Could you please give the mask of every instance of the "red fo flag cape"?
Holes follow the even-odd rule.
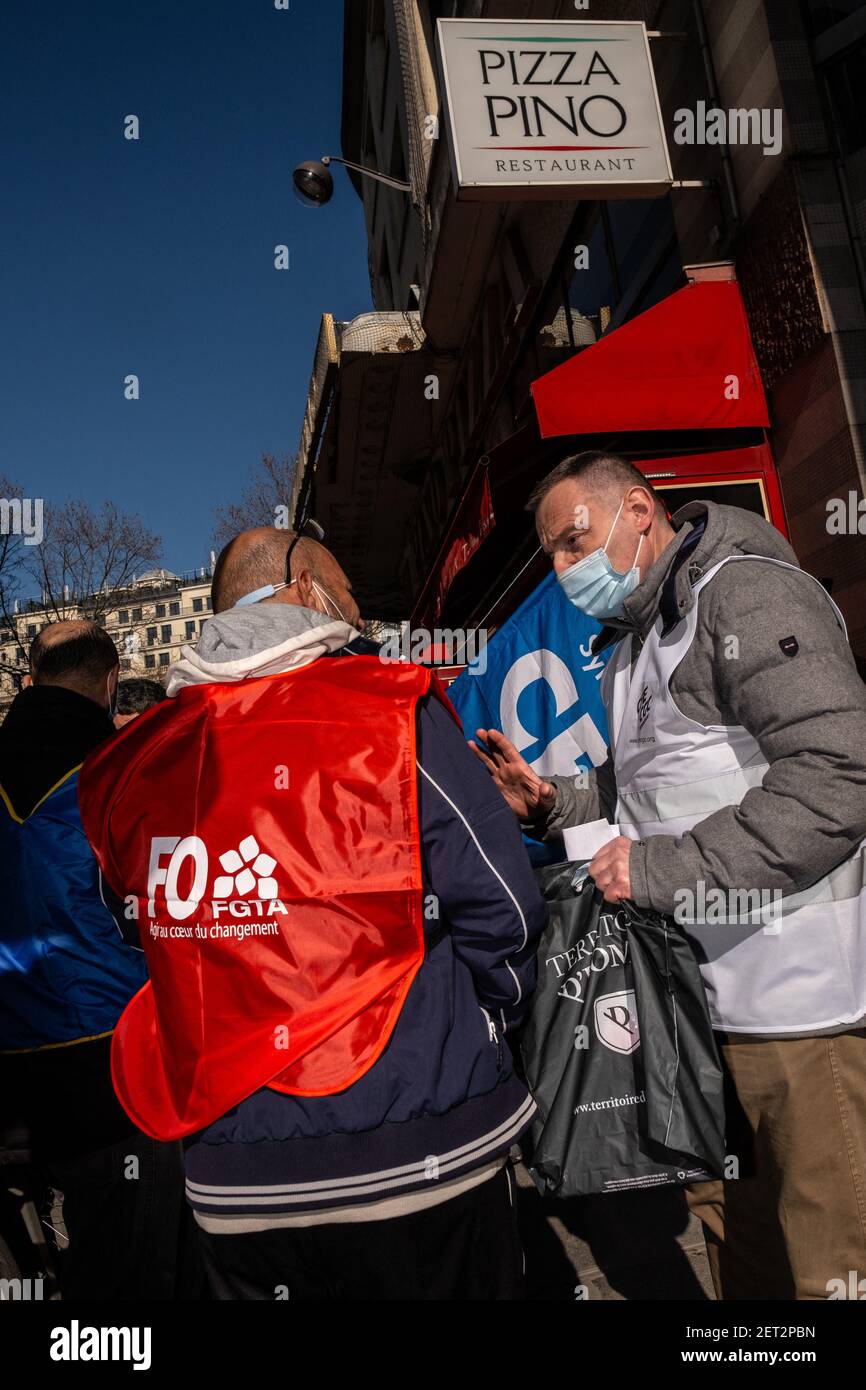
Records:
[[[112,1072],[116,1093],[133,1122],[154,1139],[171,1140],[201,1129],[264,1085],[295,1095],[327,1095],[348,1087],[372,1066],[388,1041],[424,952],[415,752],[415,705],[431,684],[430,670],[361,657],[320,660],[297,670],[236,683],[193,686],[141,716],[88,758],[79,777],[82,820],[105,878],[136,916],[151,978],[125,1009],[113,1037]]]

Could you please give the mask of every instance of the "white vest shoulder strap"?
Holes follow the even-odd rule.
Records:
[[[818,587],[820,592],[829,604],[847,641],[848,639],[847,627],[842,613],[820,581],[797,565],[770,557],[750,554],[734,554],[723,559],[702,575],[692,588],[696,595],[726,563],[741,561],[760,561],[793,571],[803,576]]]

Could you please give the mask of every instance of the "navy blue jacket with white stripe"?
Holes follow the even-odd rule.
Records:
[[[387,1046],[371,1070],[345,1091],[325,1097],[292,1097],[263,1088],[186,1143],[187,1194],[193,1207],[212,1216],[270,1216],[362,1204],[409,1193],[466,1174],[503,1154],[528,1127],[536,1107],[513,1069],[506,1037],[522,1021],[536,982],[535,951],[547,916],[514,816],[487,773],[468,748],[454,720],[434,696],[419,701],[417,720],[419,817],[428,948]],[[375,648],[358,638],[333,656]]]

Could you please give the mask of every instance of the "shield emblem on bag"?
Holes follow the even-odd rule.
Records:
[[[594,1021],[596,1033],[600,1041],[611,1050],[621,1054],[630,1054],[640,1046],[640,1039],[634,990],[625,990],[601,996],[594,1001]]]

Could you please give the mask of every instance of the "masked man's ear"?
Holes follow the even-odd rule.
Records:
[[[302,605],[316,611],[319,606],[316,601],[314,581],[310,570],[305,567],[301,567],[296,576],[296,588],[298,596]]]

